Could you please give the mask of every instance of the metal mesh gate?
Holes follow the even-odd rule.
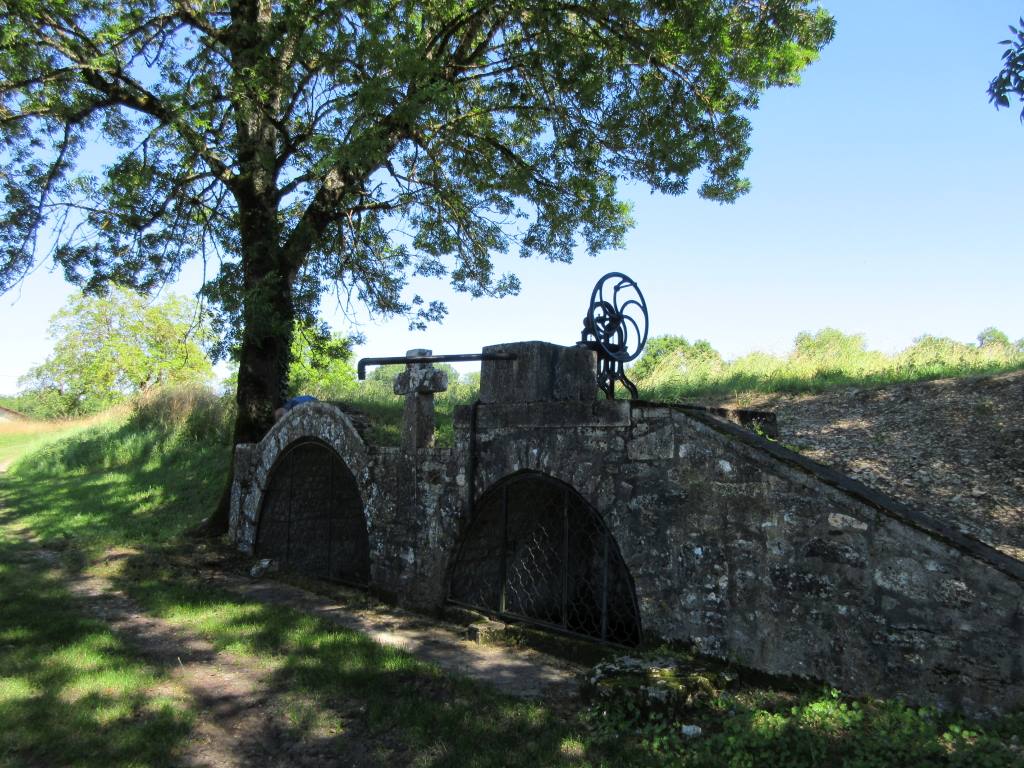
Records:
[[[618,644],[635,645],[640,642],[640,620],[631,579],[615,541],[595,510],[572,488],[543,475],[532,473],[513,476],[492,488],[481,500],[464,539],[452,573],[449,600],[472,608]]]
[[[255,549],[259,555],[277,560],[284,568],[322,579],[365,585],[369,580],[369,543],[362,502],[354,476],[337,453],[325,443],[312,439],[290,445],[280,456],[272,469],[262,505]]]

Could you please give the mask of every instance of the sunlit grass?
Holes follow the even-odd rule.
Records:
[[[1018,345],[1001,344],[981,345],[964,344],[950,339],[925,336],[903,351],[890,355],[866,349],[861,336],[843,334],[833,329],[825,329],[817,334],[798,337],[798,346],[786,356],[778,356],[755,352],[731,361],[724,360],[713,351],[701,355],[680,351],[665,355],[656,364],[639,366],[642,375],[634,374],[642,398],[667,402],[732,399],[742,400],[752,395],[815,393],[842,388],[875,388],[889,385],[944,378],[998,374],[1024,368],[1024,350]]]
[[[155,397],[137,406],[135,410],[85,423],[68,434],[57,433],[55,438],[15,461],[0,486],[0,522],[16,518],[18,526],[30,529],[40,542],[65,544],[72,540],[77,548],[96,553],[107,547],[126,545],[142,546],[170,542],[211,513],[226,476],[230,454],[225,423],[216,398],[170,390],[166,399]]]
[[[370,422],[369,441],[376,445],[395,446],[400,443],[400,434],[405,397],[394,394],[391,380],[371,379],[353,386],[338,394],[336,399],[366,414]],[[459,381],[452,379],[446,391],[435,394],[435,444],[439,447],[449,447],[454,443],[453,420],[455,408],[461,405],[469,405],[477,398],[479,389],[476,381]]]
[[[183,702],[156,691],[164,681],[162,673],[136,658],[102,622],[86,616],[75,599],[67,593],[55,572],[27,555],[23,546],[8,542],[0,545],[0,556],[6,563],[0,571],[0,746],[0,765],[78,766],[100,768],[111,766],[160,766],[176,764],[175,752],[191,728],[191,715]]]
[[[105,413],[83,419],[54,421],[16,420],[0,421],[0,467],[49,443],[79,432],[91,426],[117,418],[117,413]]]

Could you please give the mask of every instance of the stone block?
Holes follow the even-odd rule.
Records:
[[[516,356],[515,360],[483,361],[481,369],[480,402],[485,403],[498,403],[552,401],[594,401],[597,392],[596,369],[596,352],[582,347],[566,347],[541,341],[529,341],[489,346],[483,349],[483,353],[509,353]]]

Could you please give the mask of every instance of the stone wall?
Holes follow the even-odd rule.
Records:
[[[1021,564],[875,492],[708,412],[647,403],[578,399],[503,402],[494,399],[457,412],[454,448],[408,450],[367,448],[342,412],[326,404],[301,405],[256,446],[238,446],[232,532],[240,547],[252,552],[262,491],[278,454],[293,440],[311,434],[335,447],[359,482],[368,522],[372,586],[403,604],[427,610],[438,610],[447,593],[447,579],[474,501],[500,480],[523,470],[537,471],[568,484],[597,510],[614,536],[634,581],[645,637],[692,642],[701,652],[769,672],[822,680],[854,694],[899,695],[915,703],[933,703],[978,712],[1024,705],[1024,569]],[[541,350],[552,371],[558,360]]]

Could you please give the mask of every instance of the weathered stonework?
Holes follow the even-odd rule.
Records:
[[[539,472],[571,486],[602,516],[632,576],[645,637],[692,642],[701,652],[773,673],[823,680],[854,694],[897,695],[915,703],[935,703],[979,713],[1024,705],[1024,569],[1021,564],[875,492],[710,413],[656,404],[595,400],[577,387],[575,399],[551,366],[540,379],[562,388],[544,401],[542,384],[529,384],[529,401],[483,402],[456,412],[454,448],[409,450],[366,447],[341,410],[320,402],[294,408],[257,446],[238,446],[231,535],[241,549],[253,552],[262,493],[277,456],[294,440],[311,436],[332,446],[358,479],[369,532],[372,586],[406,605],[434,611],[443,603],[454,558],[476,501],[499,481],[521,471]],[[497,383],[499,371],[485,363],[482,378],[509,398],[510,390]],[[576,354],[540,349],[535,356],[550,363]]]

